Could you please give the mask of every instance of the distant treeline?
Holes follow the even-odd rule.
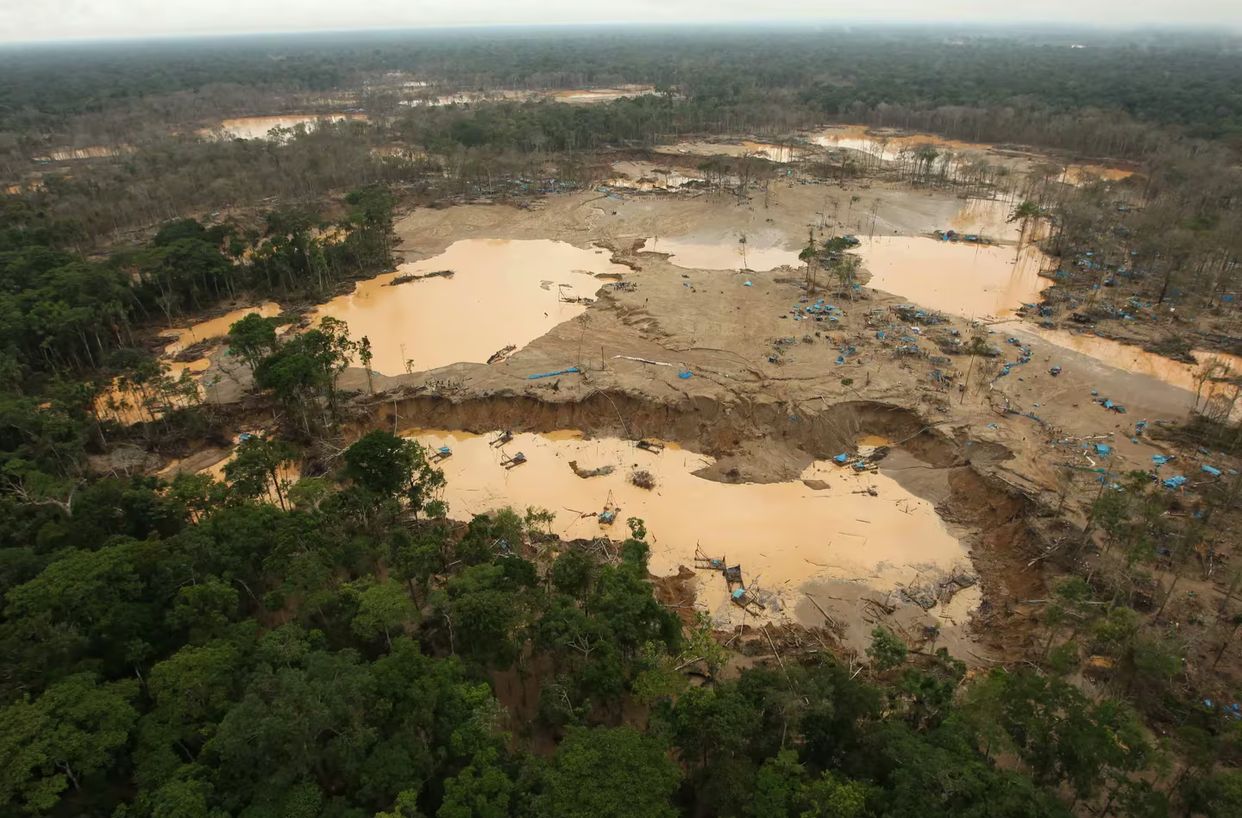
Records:
[[[396,70],[462,88],[602,86],[630,82],[674,88],[699,103],[726,106],[779,89],[798,92],[803,102],[828,115],[884,105],[913,107],[1031,105],[1062,111],[1092,108],[1124,112],[1144,121],[1187,127],[1193,135],[1217,138],[1242,134],[1242,53],[1237,40],[1167,33],[1104,36],[1065,31],[1046,33],[937,29],[666,29],[632,28],[277,36],[116,45],[25,48],[0,52],[0,130],[19,133],[33,128],[54,129],[76,115],[100,112],[141,99],[200,92],[220,85],[309,92],[359,86]]]

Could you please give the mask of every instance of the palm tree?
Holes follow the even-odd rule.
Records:
[[[814,290],[814,282],[812,276],[812,266],[818,255],[812,236],[809,236],[807,245],[800,252],[798,258],[806,264],[806,270],[805,283],[808,294],[813,294]]]
[[[1042,208],[1035,202],[1031,200],[1023,200],[1013,211],[1007,220],[1008,224],[1020,220],[1019,248],[1023,244],[1030,222],[1042,218],[1045,214]]]

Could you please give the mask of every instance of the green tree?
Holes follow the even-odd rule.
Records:
[[[808,807],[801,813],[800,818],[858,818],[867,812],[868,788],[862,783],[848,780],[830,771],[826,771],[818,778],[805,785],[801,794]]]
[[[460,773],[444,781],[444,798],[436,814],[437,818],[508,818],[512,813],[512,803],[515,799],[515,784],[500,765],[496,749],[488,748],[473,759]]]
[[[875,672],[880,673],[893,669],[904,662],[908,653],[908,649],[904,642],[889,629],[877,626],[872,632],[872,641],[866,652],[872,663]]]
[[[230,353],[240,358],[254,371],[264,358],[275,352],[277,345],[276,327],[281,323],[279,318],[266,318],[257,313],[250,313],[230,326],[227,335]]]
[[[385,431],[375,430],[357,440],[345,453],[345,475],[377,501],[403,496],[408,501],[410,510],[416,514],[422,511],[431,497],[444,483],[443,473],[428,462],[423,447],[416,441],[403,439]]]
[[[253,436],[244,440],[236,447],[234,457],[224,465],[224,473],[232,488],[239,496],[251,499],[274,496],[283,510],[288,508],[286,497],[289,481],[282,473],[282,469],[294,461],[297,453],[293,446],[282,440]]]
[[[672,818],[677,814],[669,801],[681,778],[678,770],[668,757],[668,750],[655,739],[627,727],[608,729],[573,729],[559,746],[546,774],[545,790],[538,802],[539,813],[550,818],[627,818],[638,815],[654,818]]]
[[[133,704],[139,688],[134,680],[102,684],[94,674],[84,673],[68,677],[51,687],[35,700],[21,700],[0,710],[0,802],[15,813],[42,814],[54,810],[66,790],[80,791],[117,761],[117,753],[127,742],[138,716]]]
[[[417,617],[417,610],[404,589],[395,581],[387,580],[370,584],[359,593],[358,609],[352,620],[352,631],[362,639],[369,640],[382,634],[389,649],[393,648],[392,634]]]

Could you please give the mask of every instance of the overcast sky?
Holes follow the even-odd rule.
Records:
[[[1020,4],[996,0],[871,0],[847,3],[833,0],[579,0],[0,0],[0,41],[133,37],[172,35],[417,27],[455,25],[629,22],[862,21],[896,21],[1045,22],[1120,25],[1174,24],[1223,26],[1242,30],[1242,0],[1048,0]]]

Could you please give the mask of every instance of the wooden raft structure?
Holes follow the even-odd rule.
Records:
[[[747,588],[744,582],[741,566],[737,565],[729,566],[726,557],[716,558],[710,557],[700,549],[696,547],[695,564],[696,569],[719,571],[725,579],[731,602],[754,615],[761,613],[766,607],[759,599],[754,591]]]
[[[603,509],[598,513],[597,518],[600,526],[610,526],[615,522],[621,510],[621,508],[615,503],[612,492],[610,491]]]

